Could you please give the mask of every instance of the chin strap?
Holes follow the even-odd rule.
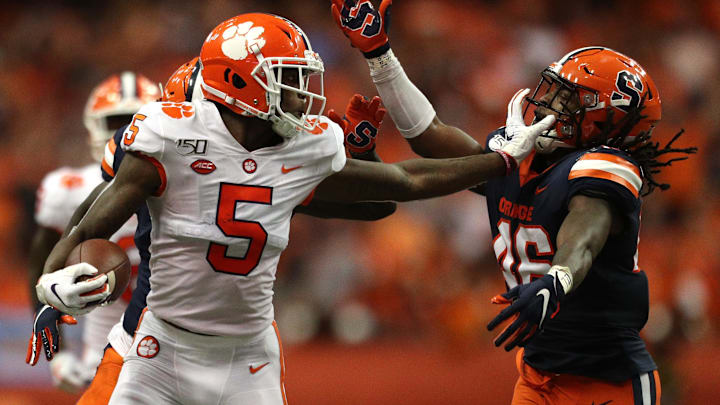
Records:
[[[284,138],[291,138],[297,135],[301,130],[294,124],[290,122],[283,120],[277,116],[271,116],[269,120],[272,124],[273,131],[279,135]]]
[[[200,85],[202,90],[222,100],[227,104],[237,107],[243,110],[243,115],[250,116],[254,116],[261,119],[265,120],[269,120],[271,114],[263,112],[244,103],[232,97],[221,91],[210,86],[203,82],[201,82]]]

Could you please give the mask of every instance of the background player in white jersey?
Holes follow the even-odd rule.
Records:
[[[133,115],[143,104],[154,101],[159,97],[158,87],[146,77],[129,71],[110,77],[94,88],[86,104],[83,121],[89,133],[88,142],[91,154],[95,162],[81,168],[63,167],[47,174],[37,192],[36,215],[37,228],[33,240],[28,279],[33,290],[48,255],[69,222],[76,209],[102,180],[98,164],[103,158],[105,144],[115,131],[129,122]],[[123,312],[131,291],[129,289],[120,300],[83,316],[80,320],[83,326],[83,342],[82,359],[77,359],[71,351],[65,351],[54,358],[50,364],[53,381],[59,388],[73,392],[83,389],[91,379],[100,360],[105,346],[107,333]],[[110,238],[127,251],[135,270],[139,261],[139,257],[133,243],[136,221],[133,216]],[[53,332],[55,322],[60,319],[59,311],[38,304],[33,292],[32,296],[37,310],[36,329],[43,330],[47,327]],[[60,334],[51,337],[59,346]],[[63,317],[69,322],[75,322],[69,317]],[[30,362],[35,365],[36,358]]]
[[[147,307],[125,361],[110,404],[165,403],[284,403],[284,369],[280,343],[273,317],[272,292],[277,262],[288,241],[290,218],[295,207],[312,196],[322,201],[395,200],[403,201],[449,194],[510,171],[529,153],[538,135],[555,121],[552,116],[533,126],[518,128],[515,138],[496,153],[448,160],[421,159],[389,165],[345,159],[342,128],[321,114],[325,101],[322,89],[323,65],[304,34],[292,21],[266,14],[244,14],[223,22],[209,34],[201,51],[203,100],[190,103],[153,103],[141,108],[126,131],[121,146],[127,153],[113,182],[103,191],[76,228],[52,250],[37,290],[40,297],[68,314],[86,310],[79,294],[89,290],[73,282],[71,268],[61,269],[69,251],[84,239],[108,236],[145,201],[152,215],[151,274]],[[319,79],[318,88],[310,80]]]

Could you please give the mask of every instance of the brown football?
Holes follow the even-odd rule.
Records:
[[[124,250],[114,243],[104,239],[91,239],[83,242],[76,246],[70,253],[66,260],[66,266],[84,262],[88,263],[94,266],[98,269],[98,275],[103,274],[107,274],[108,278],[108,285],[112,294],[105,301],[113,301],[120,297],[127,287],[131,276],[131,265],[127,255]],[[91,278],[91,276],[84,275],[78,277],[75,281],[83,281]],[[99,304],[99,302],[92,302],[87,305],[92,305]],[[97,291],[92,291],[83,295],[93,294]]]

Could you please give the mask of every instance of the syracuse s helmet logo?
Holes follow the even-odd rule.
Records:
[[[264,31],[264,27],[252,27],[253,22],[249,21],[241,24],[231,26],[224,31],[222,35],[224,41],[221,46],[223,53],[232,60],[243,60],[248,56],[254,46],[259,50],[263,48],[266,43],[264,38],[260,37]]]

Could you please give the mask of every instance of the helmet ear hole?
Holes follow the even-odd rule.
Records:
[[[233,74],[232,79],[232,83],[235,88],[240,89],[244,88],[247,84],[238,74],[234,73]]]
[[[224,72],[224,80],[229,83],[230,83],[231,82],[233,86],[238,89],[241,89],[247,86],[247,84],[238,74],[233,72],[230,68],[227,68]],[[230,81],[230,77],[229,76],[231,72],[233,73],[231,78],[232,82]]]

